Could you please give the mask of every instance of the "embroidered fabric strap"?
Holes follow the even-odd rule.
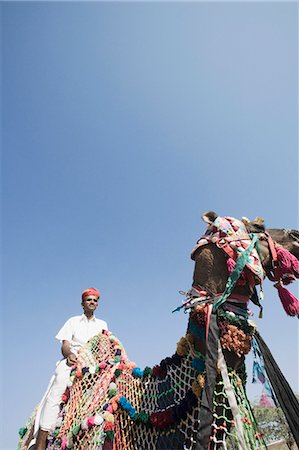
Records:
[[[233,304],[228,303],[232,300],[228,300],[230,301],[228,302],[227,301],[223,308],[226,311],[232,312],[247,319],[249,316],[249,310],[247,309],[241,308]]]
[[[227,300],[231,302],[237,303],[248,304],[249,302],[249,297],[244,295],[232,294],[233,295],[228,296]]]
[[[239,256],[236,262],[235,268],[232,272],[229,277],[224,291],[220,299],[214,304],[213,309],[216,310],[218,309],[220,305],[224,303],[232,292],[234,288],[236,283],[240,276],[244,268],[248,262],[249,258],[251,252],[255,246],[258,238],[257,234],[251,235],[252,240],[250,246],[243,252]]]
[[[224,385],[224,389],[226,393],[231,410],[234,418],[236,430],[238,437],[240,448],[243,450],[247,450],[247,448],[244,436],[243,429],[242,419],[239,410],[234,392],[230,382],[228,374],[227,367],[221,347],[219,339],[218,341],[218,368],[221,373]]]

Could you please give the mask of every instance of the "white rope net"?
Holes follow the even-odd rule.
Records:
[[[61,410],[55,430],[49,435],[48,449],[101,450],[194,450],[199,422],[201,392],[204,384],[204,371],[200,372],[194,366],[194,349],[188,340],[184,337],[181,343],[184,349],[154,368],[141,370],[134,367],[128,358],[120,341],[108,331],[95,337],[85,345],[78,358],[78,364],[71,374],[73,384],[61,405]],[[214,420],[211,428],[210,449],[226,448],[243,449],[228,400],[222,377],[218,375],[214,396]],[[241,418],[243,428],[242,432],[248,449],[257,449],[266,448],[256,426],[241,380],[235,372],[230,372],[229,377]],[[19,450],[26,450],[31,439],[34,420],[34,414],[20,433]]]

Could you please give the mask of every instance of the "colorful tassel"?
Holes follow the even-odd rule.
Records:
[[[277,250],[277,254],[279,265],[280,268],[285,271],[289,271],[294,274],[298,279],[299,277],[299,262],[295,256],[283,247],[278,247]]]
[[[285,288],[279,283],[276,283],[274,286],[277,288],[280,299],[284,309],[289,316],[295,316],[299,315],[299,302],[297,298],[289,291]]]

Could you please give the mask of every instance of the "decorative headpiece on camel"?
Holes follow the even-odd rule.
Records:
[[[121,343],[111,332],[105,331],[89,341],[79,355],[78,360],[71,373],[72,385],[65,393],[62,399],[60,416],[49,438],[48,449],[147,450],[210,450],[228,447],[242,449],[266,449],[266,443],[258,429],[245,390],[246,373],[245,366],[245,357],[253,344],[256,355],[255,368],[260,379],[267,384],[269,393],[282,408],[295,439],[299,446],[299,409],[298,402],[249,316],[247,305],[250,299],[260,305],[256,288],[267,275],[275,283],[288,315],[298,315],[298,301],[281,286],[298,278],[299,234],[296,230],[265,229],[262,219],[251,222],[247,219],[239,220],[229,217],[220,217],[211,211],[202,215],[208,227],[192,252],[192,258],[195,262],[192,287],[187,293],[182,307],[190,313],[186,335],[178,342],[175,353],[152,368],[148,367],[142,370],[129,360]],[[35,418],[34,413],[24,428],[20,430],[19,450],[28,449]]]
[[[258,301],[255,289],[255,285],[261,285],[265,276],[274,282],[287,315],[294,316],[299,314],[299,301],[282,286],[290,283],[299,277],[299,235],[297,230],[291,230],[265,229],[263,219],[258,218],[251,222],[246,218],[239,220],[229,217],[219,217],[215,212],[206,212],[202,217],[208,225],[207,231],[198,241],[196,246],[192,252],[192,258],[196,263],[193,284],[194,288],[205,286],[216,295],[221,295],[216,307],[232,295],[237,295],[240,301],[247,302],[251,298],[254,302]],[[222,270],[226,266],[227,271],[218,276],[216,271]],[[213,272],[206,270],[213,265]]]

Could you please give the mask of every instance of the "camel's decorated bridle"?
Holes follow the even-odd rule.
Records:
[[[299,277],[299,262],[290,252],[276,243],[267,231],[252,233],[248,233],[245,225],[242,221],[229,217],[218,217],[210,225],[204,235],[198,241],[190,256],[194,259],[194,254],[201,245],[214,244],[225,252],[228,258],[227,261],[229,273],[229,277],[224,292],[220,294],[213,293],[203,286],[195,285],[187,292],[179,292],[187,297],[180,307],[176,308],[173,312],[184,308],[185,312],[188,312],[196,306],[202,304],[212,304],[215,311],[229,298],[236,284],[244,282],[244,278],[254,288],[256,284],[261,284],[261,299],[263,298],[262,283],[265,276],[265,272],[263,268],[258,243],[258,237],[266,240],[269,249],[271,262],[271,268],[266,271],[267,277],[272,281],[274,281],[284,308],[288,315],[294,316],[299,314],[299,302],[293,295],[282,286],[290,283]],[[261,317],[262,308],[260,302],[257,302],[261,309],[260,316]],[[245,297],[245,303],[248,303],[249,299]]]

